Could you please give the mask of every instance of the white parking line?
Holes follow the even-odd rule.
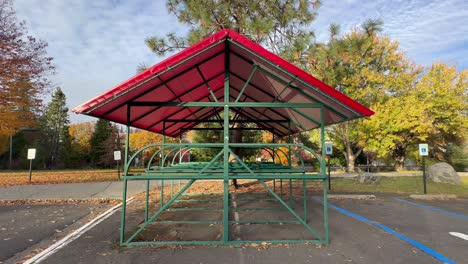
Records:
[[[468,235],[458,232],[449,232],[450,235],[463,239],[468,241]]]
[[[121,207],[122,203],[120,203],[107,211],[101,214],[81,227],[65,237],[50,246],[38,254],[31,258],[25,261],[24,264],[29,264],[38,263],[44,260],[65,246],[78,238],[86,232],[100,223],[112,215]],[[127,204],[129,204],[134,198],[134,197],[127,199]]]

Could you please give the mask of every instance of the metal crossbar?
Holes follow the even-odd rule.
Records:
[[[136,245],[146,245],[229,244],[234,245],[238,244],[267,242],[272,244],[295,243],[303,243],[328,244],[327,174],[324,158],[324,126],[325,120],[324,109],[330,107],[317,103],[299,103],[275,101],[265,102],[250,101],[247,90],[259,88],[251,83],[258,70],[269,75],[275,74],[256,63],[240,90],[235,89],[237,96],[230,94],[231,87],[230,83],[231,73],[236,78],[241,78],[229,71],[230,64],[229,45],[236,42],[227,41],[223,51],[215,56],[224,56],[224,87],[210,87],[198,67],[196,69],[203,80],[212,99],[204,98],[210,101],[184,102],[180,99],[167,102],[145,101],[132,101],[127,103],[127,128],[123,182],[123,198],[120,237],[120,244],[125,246]],[[172,107],[197,107],[201,109],[210,107],[218,111],[218,120],[207,119],[203,116],[189,116],[183,118],[162,120],[163,128],[163,142],[159,144],[151,144],[137,151],[130,157],[129,144],[130,123],[141,117],[131,118],[131,110],[143,106],[151,106],[155,108]],[[222,234],[218,241],[139,241],[139,235],[152,224],[157,225],[206,224],[222,225]],[[243,225],[245,224],[297,224],[304,227],[312,237],[311,239],[286,240],[282,239],[261,241],[255,240],[231,240],[229,229],[230,225]],[[212,128],[223,131],[223,143],[167,143],[164,135],[179,122],[202,123],[203,121],[221,123],[221,128]],[[230,131],[237,129],[229,125],[244,122],[250,123],[263,122],[258,129],[272,130],[270,125],[278,124],[283,135],[287,133],[286,143],[233,143],[230,139]],[[126,238],[127,206],[126,202],[128,181],[146,180],[144,222]],[[291,132],[291,125],[302,128],[301,124],[286,118],[280,114],[281,108],[291,111],[320,126],[320,154],[301,144],[292,143]],[[323,181],[323,229],[323,236],[309,225],[307,201],[307,180]],[[265,190],[259,197],[254,194],[235,196],[235,201],[253,202],[260,201],[274,202],[276,206],[234,206],[229,187],[230,179],[255,179]],[[246,220],[233,220],[229,218],[231,212],[243,211],[257,211],[288,212],[295,219],[273,220],[264,219]],[[194,220],[160,219],[164,212],[185,213],[190,211],[222,213],[222,220]],[[205,194],[185,193],[195,182],[202,180],[220,180],[223,192],[207,198]],[[272,162],[244,162],[231,148],[241,148],[265,150],[271,155]],[[185,162],[183,157],[195,148],[215,149],[219,150],[209,162]],[[161,182],[159,193],[159,208],[150,217],[150,183],[153,179]],[[137,173],[130,173],[131,165],[138,156],[150,150],[154,151],[145,170]],[[304,162],[301,155],[301,151],[309,152],[320,163],[320,170],[315,173],[306,173]],[[294,188],[301,189],[303,206],[301,214],[296,211],[293,194]],[[294,77],[291,81],[283,82],[285,86],[278,97],[288,88],[296,89],[294,82],[300,80]],[[266,107],[279,115],[280,119],[271,118],[262,112]],[[310,116],[304,109],[317,109],[320,113],[320,118]],[[249,120],[237,120],[237,115],[230,120],[231,110]],[[292,155],[297,156],[300,166],[292,166]],[[160,156],[160,167],[152,167],[153,161]],[[224,89],[224,96],[215,96],[220,89]],[[183,126],[183,130],[199,129]],[[272,180],[272,188],[267,184],[266,180]],[[286,157],[287,161],[281,163],[281,157]],[[163,190],[170,187],[168,194]],[[173,180],[179,180],[178,187]],[[230,156],[235,161],[230,163]],[[277,189],[277,179],[280,183]],[[252,110],[247,113],[244,109]]]

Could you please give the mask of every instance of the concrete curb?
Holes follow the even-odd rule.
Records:
[[[376,199],[376,196],[374,195],[349,195],[341,194],[337,194],[335,195],[328,195],[328,198],[331,199],[350,199],[365,200]]]
[[[457,199],[457,195],[449,194],[440,194],[436,195],[410,195],[409,198],[419,200],[444,200]]]

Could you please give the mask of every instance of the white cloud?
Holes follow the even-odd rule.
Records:
[[[468,25],[468,2],[464,0],[446,0],[442,1],[434,0],[375,0],[377,1],[368,0],[364,1],[347,2],[337,1],[324,1],[323,5],[319,10],[319,15],[313,26],[320,41],[326,40],[328,36],[327,28],[331,22],[341,24],[344,31],[349,30],[370,18],[378,18],[384,21],[384,32],[392,39],[400,42],[400,48],[408,53],[409,57],[421,64],[429,65],[433,62],[442,60],[457,65],[460,69],[468,68]]]
[[[50,56],[54,57],[57,73],[54,77],[54,82],[63,88],[68,100],[68,105],[72,108],[121,82],[135,74],[137,65],[141,63],[153,64],[161,59],[152,54],[143,42],[145,38],[154,35],[162,35],[172,31],[184,33],[188,30],[179,25],[175,17],[167,14],[165,1],[148,1],[144,0],[132,1],[91,1],[35,0],[17,0],[15,5],[19,18],[26,20],[31,34],[48,42],[48,51]],[[86,117],[71,114],[72,121],[87,120]]]
[[[184,34],[189,30],[178,23],[175,16],[167,14],[164,0],[151,1],[145,0],[122,1],[118,0],[85,0],[75,1],[53,0],[16,0],[15,6],[19,17],[27,21],[31,34],[49,43],[48,53],[54,57],[58,72],[53,81],[62,87],[68,98],[69,107],[73,107],[120,83],[134,74],[138,64],[144,62],[151,65],[162,59],[151,53],[144,43],[145,38],[152,35],[163,35],[172,31]],[[323,41],[327,39],[329,24],[333,22],[341,24],[344,32],[360,24],[369,18],[380,18],[384,20],[384,33],[400,43],[402,49],[418,63],[427,64],[441,60],[458,65],[461,68],[468,68],[468,5],[466,0],[427,1],[423,0],[361,0],[333,1],[327,0],[319,10],[318,18],[313,24],[318,40]],[[72,122],[87,120],[84,116],[71,115]]]

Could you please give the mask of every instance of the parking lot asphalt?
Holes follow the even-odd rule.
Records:
[[[119,211],[91,229],[75,240],[47,258],[41,263],[223,263],[383,263],[442,263],[435,256],[445,257],[449,263],[464,263],[468,258],[467,241],[449,234],[450,231],[468,234],[468,221],[456,215],[465,215],[468,207],[468,200],[464,199],[445,201],[419,201],[404,199],[414,203],[432,207],[457,214],[450,215],[431,209],[399,201],[392,196],[370,200],[329,199],[330,205],[329,214],[330,244],[326,246],[304,245],[287,245],[262,247],[202,246],[163,246],[123,247],[119,246],[119,233],[120,215]],[[8,216],[16,215],[17,223],[11,225],[20,227],[23,233],[17,231],[8,226],[3,227],[1,239],[12,237],[16,242],[6,245],[1,243],[0,249],[6,258],[40,240],[50,236],[76,219],[80,219],[96,207],[88,205],[47,205],[23,207],[0,208],[0,221],[8,223]],[[263,225],[241,226],[240,234],[252,235],[255,231],[262,237],[273,237],[285,235],[286,230],[279,230]],[[320,228],[322,224],[323,212],[320,202],[312,198],[308,206],[310,223],[322,234]],[[128,210],[127,230],[134,230],[142,223],[142,211],[133,204]],[[190,235],[203,235],[204,229],[192,224]],[[257,215],[247,213],[239,214],[240,220],[251,219]],[[53,219],[59,219],[56,226],[48,224]],[[181,211],[183,219],[190,216],[187,212]],[[27,214],[35,215],[35,221],[31,221]],[[10,245],[18,245],[15,250],[10,250]],[[268,214],[257,214],[264,219]],[[275,216],[270,211],[268,216]],[[44,219],[36,222],[36,218]],[[436,254],[429,254],[428,250]]]
[[[101,204],[31,204],[27,205],[6,205],[0,206],[0,263],[13,257],[30,247],[36,245],[42,241],[50,239],[58,235],[75,223],[79,225],[84,223],[79,223],[84,217],[105,206]]]
[[[401,200],[397,199],[381,199],[358,202],[349,200],[329,201],[333,204],[378,223],[386,226],[401,234],[418,242],[436,252],[451,259],[456,263],[463,263],[467,261],[468,257],[468,241],[452,236],[449,232],[456,232],[468,234],[468,219],[454,215],[441,212],[439,211],[451,212],[450,209],[458,212],[468,214],[468,200],[464,199],[443,201],[415,201],[407,199]],[[421,207],[416,205],[424,205],[441,210],[436,211],[426,207]],[[410,203],[403,202],[408,200]]]
[[[329,219],[331,243],[327,246],[319,247],[312,245],[273,246],[262,249],[252,247],[238,248],[227,246],[215,246],[133,247],[119,247],[118,242],[118,226],[120,219],[119,213],[114,215],[47,259],[44,263],[63,263],[68,260],[78,263],[208,263],[389,263],[441,263],[437,259],[391,233],[332,209],[330,209]],[[374,221],[378,221],[436,250],[460,263],[464,262],[466,241],[459,240],[452,240],[441,226],[463,227],[463,222],[436,215],[432,212],[419,211],[412,208],[408,208],[391,199],[373,201],[337,200],[332,203],[364,216]],[[320,203],[313,201],[310,205],[310,220],[318,220],[322,218]],[[128,229],[136,228],[141,221],[141,212],[133,211],[128,220]],[[446,236],[440,239],[435,236]],[[425,221],[419,218],[424,217]]]

